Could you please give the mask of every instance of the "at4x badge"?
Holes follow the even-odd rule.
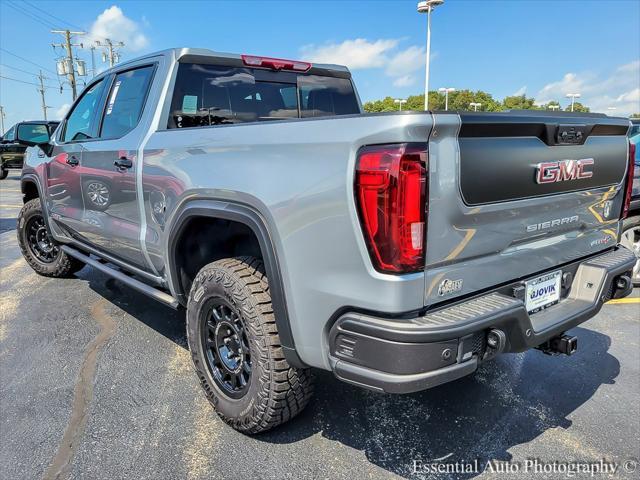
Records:
[[[438,290],[438,295],[443,296],[457,292],[462,290],[463,284],[463,279],[454,280],[444,279],[440,284]]]

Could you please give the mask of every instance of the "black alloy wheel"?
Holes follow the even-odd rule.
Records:
[[[48,231],[43,216],[33,215],[28,221],[25,227],[28,247],[32,254],[41,262],[47,264],[53,263],[59,255],[60,251],[59,247],[55,244]]]
[[[201,323],[203,331],[201,337],[209,371],[219,388],[232,398],[241,398],[247,392],[251,379],[251,354],[244,325],[240,315],[236,311],[224,298],[211,298],[208,307],[202,311],[206,317]]]

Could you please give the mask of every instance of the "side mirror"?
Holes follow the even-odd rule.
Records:
[[[47,125],[41,124],[33,124],[25,123],[18,126],[16,134],[16,140],[20,143],[29,146],[43,146],[49,144],[50,140],[50,134]]]

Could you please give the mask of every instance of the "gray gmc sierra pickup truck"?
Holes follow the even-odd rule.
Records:
[[[174,308],[186,307],[187,338],[196,372],[216,412],[233,427],[248,434],[268,430],[301,412],[312,394],[311,367],[333,371],[339,379],[381,392],[402,393],[429,388],[474,372],[480,363],[503,352],[519,352],[536,347],[547,353],[574,353],[578,341],[564,332],[594,316],[608,299],[629,295],[635,255],[617,243],[629,203],[633,170],[628,139],[629,120],[604,116],[541,112],[471,113],[402,112],[389,114],[364,114],[347,68],[254,56],[224,54],[198,49],[172,49],[117,65],[91,81],[48,142],[30,143],[21,180],[25,203],[19,217],[18,238],[24,257],[38,274],[55,277],[69,276],[87,264]]]

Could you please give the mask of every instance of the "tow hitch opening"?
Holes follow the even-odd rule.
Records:
[[[551,339],[535,348],[537,348],[547,355],[560,355],[558,354],[571,355],[577,351],[578,344],[577,337],[562,334]]]

